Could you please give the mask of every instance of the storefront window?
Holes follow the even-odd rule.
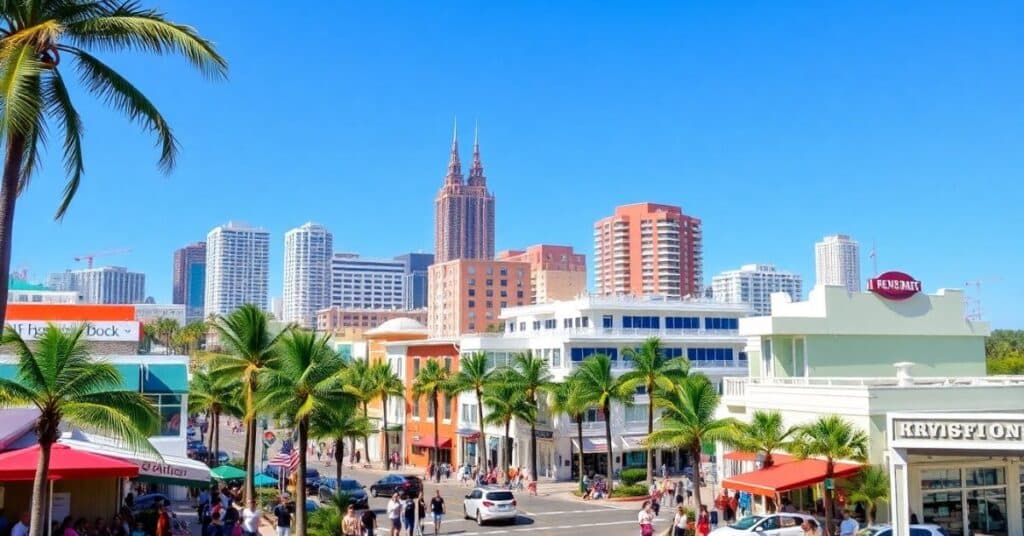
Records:
[[[993,489],[973,490],[968,493],[968,521],[971,534],[983,534],[995,536],[1007,536],[1006,499],[1005,487]]]
[[[146,398],[150,400],[156,409],[159,416],[161,425],[158,434],[160,436],[176,436],[180,435],[181,416],[181,396],[177,395],[146,395]]]
[[[922,494],[922,515],[924,523],[934,523],[943,527],[950,536],[986,535],[993,536],[1008,536],[1007,519],[1006,467],[969,467],[962,470],[958,469],[927,469],[921,471],[921,488],[928,491]]]
[[[961,488],[960,469],[928,469],[921,471],[921,490],[936,489]]]
[[[1005,477],[1005,468],[1000,467],[998,468],[971,468],[965,469],[965,479],[967,487],[988,486],[1001,486],[1006,484]]]
[[[937,524],[945,528],[950,536],[964,536],[962,514],[962,497],[959,491],[953,492],[927,493],[922,495],[922,516],[924,523],[932,523]]]

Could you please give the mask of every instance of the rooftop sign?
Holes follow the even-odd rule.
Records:
[[[906,273],[895,271],[890,271],[868,280],[868,290],[882,297],[892,300],[905,300],[921,292],[921,282],[915,279]]]
[[[140,323],[136,321],[99,321],[97,322],[87,322],[85,330],[83,334],[84,340],[96,342],[102,341],[109,342],[137,342],[141,340],[141,330]],[[8,323],[23,339],[28,340],[38,339],[46,329],[48,324],[52,323],[63,331],[70,332],[79,327],[83,322],[67,321],[15,320]]]

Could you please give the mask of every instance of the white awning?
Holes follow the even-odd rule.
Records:
[[[137,453],[111,445],[73,439],[61,438],[59,442],[76,449],[114,457],[134,463],[139,466],[139,475],[138,479],[150,481],[163,482],[188,486],[208,485],[211,479],[209,466],[199,461],[175,456],[163,455],[163,461],[150,453]]]
[[[607,442],[605,438],[601,437],[587,438],[586,437],[582,439],[584,444],[582,451],[587,454],[596,453],[607,453]],[[577,439],[572,439],[573,446],[577,451],[581,449]]]
[[[646,435],[632,435],[624,436],[619,436],[619,438],[624,450],[630,451],[641,450],[646,450],[646,446],[641,443],[646,437]]]

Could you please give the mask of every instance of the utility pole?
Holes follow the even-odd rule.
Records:
[[[869,256],[872,261],[872,277],[877,277],[879,274],[877,266],[877,251],[875,242],[873,239],[872,243],[872,247]]]

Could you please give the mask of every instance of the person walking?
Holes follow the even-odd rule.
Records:
[[[386,512],[391,523],[389,534],[391,536],[399,536],[402,528],[402,522],[403,504],[398,493],[394,493],[388,503],[386,508]]]
[[[225,536],[234,536],[234,527],[238,524],[240,517],[239,512],[229,497],[228,503],[224,511],[223,518],[224,530]]]
[[[353,505],[349,505],[345,516],[343,517],[341,525],[341,532],[343,536],[363,536],[362,525],[360,519],[355,514],[355,509]]]
[[[279,504],[274,508],[273,513],[276,519],[276,536],[290,536],[291,514],[288,509],[286,499],[282,494],[279,499]]]
[[[697,522],[697,534],[700,536],[706,536],[710,533],[711,527],[710,515],[706,506],[702,505]]]
[[[859,524],[857,520],[853,519],[849,510],[843,510],[843,519],[839,527],[839,536],[854,536],[859,529]]]
[[[673,536],[686,536],[688,529],[689,520],[684,506],[683,505],[679,505],[673,519]]]
[[[161,502],[158,507],[155,536],[172,536],[171,527],[171,517],[167,510],[167,506]]]
[[[367,508],[362,513],[360,517],[363,532],[363,536],[374,536],[376,529],[376,515],[371,508]]]
[[[805,519],[801,526],[803,531],[802,536],[820,536],[820,532],[817,523],[814,519]]]
[[[444,499],[441,495],[441,492],[438,488],[434,497],[431,499],[430,508],[433,520],[434,528],[434,534],[439,535],[441,524],[444,514],[446,514],[446,508]]]
[[[640,530],[640,536],[653,536],[654,531],[653,522],[655,515],[652,509],[652,502],[649,500],[644,501],[640,510],[638,513],[638,522]]]
[[[221,511],[212,512],[211,519],[211,523],[207,526],[206,531],[203,536],[229,536],[224,534],[224,526],[221,520]]]
[[[11,528],[10,536],[28,536],[31,517],[30,512],[26,511],[21,514],[20,521]]]

